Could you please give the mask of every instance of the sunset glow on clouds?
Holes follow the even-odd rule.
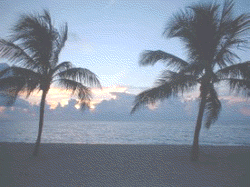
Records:
[[[104,100],[108,101],[114,99],[115,101],[118,97],[114,94],[111,94],[115,92],[118,93],[126,93],[131,94],[128,90],[130,89],[129,88],[125,86],[118,86],[114,85],[110,87],[103,87],[102,89],[94,88],[92,90],[92,99],[90,103],[90,107],[91,111],[94,111],[95,107],[99,104]],[[72,96],[72,92],[67,90],[54,87],[51,87],[46,99],[46,103],[50,106],[50,109],[56,109],[59,103],[61,107],[67,106],[70,99],[74,99],[78,100],[76,96]],[[228,104],[227,107],[234,107],[235,104],[240,103],[250,103],[248,102],[250,101],[243,97],[230,96],[226,95],[228,96],[219,96],[219,98],[222,102],[222,100],[227,101]],[[41,92],[33,92],[27,99],[24,94],[20,98],[24,99],[33,105],[37,105],[37,107],[40,103],[41,96]],[[191,93],[185,94],[181,97],[181,101],[183,102],[187,102],[186,107],[188,107],[188,103],[195,100],[199,98],[199,93],[197,90]],[[240,113],[244,115],[245,116],[250,116],[250,108],[246,107],[245,107],[238,109]],[[153,111],[157,109],[161,104],[161,102],[157,102],[153,105],[147,105],[148,108]],[[75,108],[79,109],[81,107],[77,104],[76,103]],[[4,109],[4,107],[0,109],[0,113],[2,113]],[[226,107],[225,105],[223,108]]]
[[[180,98],[172,98],[168,99],[163,102],[157,102],[153,105],[146,105],[133,115],[130,115],[131,110],[135,96],[128,91],[131,88],[123,86],[114,86],[110,87],[105,87],[101,90],[93,89],[93,100],[91,104],[91,111],[82,111],[77,109],[76,101],[75,97],[70,97],[72,93],[56,88],[52,87],[47,99],[45,110],[45,119],[48,120],[107,120],[111,119],[114,120],[149,120],[156,119],[154,120],[183,119],[190,119],[195,120],[197,117],[199,103],[197,99],[189,99],[185,101]],[[0,120],[4,119],[15,120],[35,120],[39,119],[39,113],[40,93],[34,93],[30,98],[23,100],[24,96],[17,99],[14,105],[10,107],[0,106]],[[222,108],[219,120],[248,120],[250,116],[250,109],[249,101],[245,98],[240,98],[225,96],[221,97]]]
[[[229,95],[231,96],[222,96],[218,98],[220,99],[227,100],[229,104],[233,105],[233,104],[242,102],[245,103],[243,102],[250,103],[250,100],[246,98],[237,96]]]
[[[90,106],[93,110],[97,104],[104,100],[116,99],[118,97],[115,95],[111,93],[116,92],[121,93],[125,93],[127,92],[127,88],[126,87],[118,86],[114,86],[110,87],[104,87],[101,89],[96,89],[98,88],[92,89],[93,96],[93,100],[92,98]]]
[[[94,88],[92,90],[92,99],[90,103],[90,110],[93,115],[102,115],[106,112],[119,115],[120,113],[125,112],[129,114],[132,107],[135,96],[144,90],[149,88],[137,87],[112,85],[114,86],[104,87],[102,89]],[[170,116],[174,116],[181,111],[183,115],[191,117],[197,113],[198,106],[199,91],[198,88],[191,92],[180,95],[179,99],[173,101],[167,99],[163,102],[158,101],[154,104],[145,105],[147,109],[149,109],[148,114],[160,115],[166,111]],[[50,110],[52,117],[54,114],[56,119],[57,112],[64,111],[65,117],[75,114],[80,107],[80,106],[76,104],[77,96],[72,96],[72,92],[52,86],[50,89],[46,99],[46,103]],[[3,106],[0,106],[0,118],[12,118],[11,115],[17,115],[32,117],[38,117],[39,106],[41,98],[41,92],[34,91],[27,99],[25,95],[21,95],[21,99],[24,99],[26,103],[19,103],[13,107],[7,108]],[[227,118],[235,113],[242,116],[244,119],[250,116],[249,100],[241,95],[227,95],[230,93],[223,91],[219,93],[219,98],[222,104],[222,112],[228,113]],[[173,110],[177,113],[172,114]],[[72,113],[69,111],[75,111]],[[96,119],[96,116],[93,118]]]
[[[77,100],[77,97],[73,96],[71,91],[67,91],[67,90],[54,87],[51,87],[47,96],[46,101],[48,105],[49,105],[51,109],[55,109],[58,105],[59,104],[63,107],[68,104],[68,101],[73,98]],[[125,93],[126,93],[127,89],[126,87],[118,86],[114,86],[110,87],[104,87],[101,89],[96,88],[92,89],[92,97],[93,97],[90,104],[91,109],[94,109],[97,104],[104,100],[116,99],[116,95],[111,94],[114,92]],[[34,92],[27,98],[26,99],[25,95],[21,95],[21,98],[26,100],[30,103],[34,105],[39,105],[41,98],[41,92]],[[77,104],[75,108],[78,108]]]
[[[4,106],[0,106],[0,113],[2,113],[5,109],[5,107]]]

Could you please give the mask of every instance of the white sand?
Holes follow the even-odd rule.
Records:
[[[90,145],[68,144],[42,144],[40,150],[39,156],[35,158],[31,156],[35,144],[13,143],[0,143],[1,176],[0,181],[0,186],[22,186],[26,187],[31,186],[87,186],[112,186],[116,187],[123,186],[201,186],[250,186],[250,147],[220,146],[201,146],[201,154],[199,162],[189,162],[190,146],[174,145]]]

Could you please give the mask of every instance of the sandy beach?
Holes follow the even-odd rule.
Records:
[[[245,146],[201,146],[201,150],[200,161],[196,162],[189,161],[190,146],[180,145],[110,145],[100,144],[96,145],[66,144],[41,144],[40,153],[38,157],[31,157],[34,146],[34,144],[18,143],[0,143],[1,175],[1,187],[10,186],[88,186],[188,186],[250,186],[250,147]]]

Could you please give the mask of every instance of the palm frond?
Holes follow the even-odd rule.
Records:
[[[20,77],[8,76],[10,77],[5,77],[0,79],[0,89],[5,92],[7,93],[8,92],[12,92],[14,90],[18,90],[18,92],[24,88],[26,83],[24,79],[20,79]]]
[[[231,26],[231,27],[228,34],[229,34],[235,38],[237,37],[238,38],[243,34],[245,34],[245,30],[246,31],[250,29],[250,14],[241,14],[241,15],[237,17],[232,21]]]
[[[175,94],[172,93],[171,85],[168,83],[166,83],[157,87],[152,88],[145,91],[144,91],[138,95],[136,97],[134,101],[134,105],[131,111],[131,115],[132,114],[142,106],[146,105],[147,104],[153,104],[158,100],[166,99]]]
[[[223,80],[229,78],[237,78],[246,79],[250,80],[250,61],[248,61],[246,62],[237,64],[226,67],[217,71],[216,74],[218,77],[219,78]]]
[[[53,55],[51,59],[51,60],[52,67],[55,67],[58,62],[59,56],[60,53],[64,46],[67,39],[68,29],[67,23],[66,22],[65,27],[62,28],[60,33],[58,33],[58,37],[54,40],[54,44]]]
[[[0,87],[4,92],[5,93],[15,98],[16,98],[19,93],[26,93],[26,97],[29,97],[30,93],[34,91],[34,90],[38,88],[38,86],[37,82],[34,82],[30,80],[27,81],[27,80],[20,78],[22,77],[11,76],[10,77],[2,78],[0,80]]]
[[[164,34],[165,35],[170,38],[177,37],[182,40],[185,44],[188,51],[189,59],[192,59],[192,62],[198,62],[201,64],[199,65],[207,63],[207,67],[210,63],[213,67],[217,63],[222,69],[228,65],[235,64],[235,60],[239,59],[237,55],[233,51],[233,49],[238,48],[242,48],[246,46],[247,40],[244,35],[246,31],[250,29],[250,14],[243,14],[239,16],[234,19],[232,15],[233,1],[225,1],[221,16],[220,16],[219,12],[218,5],[214,4],[200,4],[192,6],[180,12],[173,17],[165,29]]]
[[[43,16],[27,15],[22,16],[20,20],[17,23],[13,30],[13,34],[11,38],[13,43],[16,43],[24,50],[44,69],[46,69],[50,67],[50,59],[52,55],[53,43],[53,42],[57,37],[58,33],[56,29],[53,28],[51,24],[51,20],[49,14],[45,11]]]
[[[12,73],[10,67],[5,68],[4,70],[0,71],[0,78],[4,78],[12,75]]]
[[[9,106],[13,105],[19,93],[22,92],[26,93],[28,97],[33,90],[37,88],[38,85],[37,80],[33,80],[38,78],[39,77],[35,74],[37,73],[29,72],[32,70],[27,70],[23,68],[13,67],[9,67],[4,70],[0,72],[0,92],[2,96],[4,96],[6,105]]]
[[[218,43],[218,38],[216,38],[217,24],[217,15],[218,5],[214,4],[200,4],[188,7],[185,11],[180,12],[174,16],[167,26],[164,32],[166,36],[171,38],[176,37],[180,39],[184,42],[188,51],[189,58],[193,61],[197,61],[201,63],[207,63],[211,62],[215,52],[216,47]]]
[[[26,79],[36,79],[34,80],[39,81],[41,76],[40,74],[32,70],[20,67],[15,66],[11,66],[13,67],[8,68],[10,72],[11,71],[13,74],[13,76],[17,76],[22,77]]]
[[[184,40],[185,36],[192,36],[192,30],[189,29],[192,29],[190,22],[193,18],[192,12],[188,9],[183,10],[185,11],[180,11],[173,16],[168,23],[165,28],[163,34],[166,38],[170,38],[179,37]]]
[[[51,29],[53,28],[51,21],[51,17],[49,11],[45,9],[44,10],[44,15],[40,16],[42,18],[48,23],[48,28]]]
[[[172,96],[174,97],[178,96],[179,93],[183,93],[184,91],[188,91],[192,89],[196,86],[197,82],[196,77],[190,74],[178,73],[171,71],[168,70],[163,72],[161,76],[156,83],[157,86],[153,88],[147,90],[143,92],[136,96],[134,103],[134,105],[131,111],[131,115],[132,114],[142,106],[148,104],[153,104],[157,101],[166,99]]]
[[[238,93],[236,94],[241,94],[247,97],[249,97],[250,95],[250,79],[239,79],[231,78],[227,80],[226,79],[226,83],[227,81],[230,87],[230,91],[233,92]]]
[[[229,48],[233,46],[231,45],[236,45],[241,43],[241,41],[237,41],[235,40],[233,41],[227,40],[225,44],[221,44],[221,46],[219,50],[218,49],[216,56],[215,54],[214,64],[218,64],[220,68],[224,68],[228,66],[228,65],[232,65],[235,64],[235,59],[236,59],[240,60],[239,56],[234,53],[233,51]]]
[[[53,69],[51,69],[51,73],[49,73],[55,77],[60,75],[57,74],[63,71],[67,70],[73,67],[72,63],[68,61],[64,61],[66,62],[63,62],[59,64]]]
[[[207,90],[208,90],[206,98],[205,113],[206,116],[205,121],[205,126],[208,128],[217,120],[221,109],[221,104],[218,98],[216,91],[211,83],[209,87]]]
[[[58,79],[57,81],[59,85],[67,89],[72,91],[72,95],[77,95],[81,108],[84,109],[84,108],[89,106],[90,101],[91,97],[91,92],[90,88],[87,87],[76,81],[67,79]]]
[[[165,63],[167,67],[171,67],[176,69],[178,70],[182,69],[188,65],[189,64],[185,61],[171,54],[164,52],[160,50],[155,51],[145,50],[140,56],[139,64],[144,66],[149,65],[154,65],[156,62],[161,61]]]
[[[12,106],[16,100],[17,96],[18,95],[11,95],[10,93],[2,92],[0,88],[0,97],[3,99],[2,104],[4,106],[8,106],[6,107],[11,106]]]
[[[18,92],[23,92],[27,94],[27,98],[35,89],[37,89],[40,83],[40,74],[28,69],[13,66],[4,70],[5,72],[4,76],[5,75],[9,75],[8,76],[1,78],[0,87],[6,91],[9,92],[8,90],[10,90],[10,92],[13,92],[14,89],[16,94],[20,93]]]
[[[101,85],[97,77],[94,73],[87,69],[83,68],[70,68],[72,69],[68,69],[59,73],[58,72],[59,77],[73,80],[81,82],[90,86],[96,86],[100,88],[101,88]]]
[[[249,30],[250,28],[250,14],[242,14],[239,16],[233,19],[232,10],[234,4],[233,1],[226,1],[223,10],[221,18],[221,20],[219,28],[219,33],[221,37],[221,42],[224,43],[222,49],[226,46],[226,50],[224,51],[231,51],[228,49],[235,47],[239,48],[237,49],[244,48],[246,43],[247,43],[247,39],[245,37],[245,31]]]
[[[224,3],[221,15],[220,24],[220,31],[225,29],[225,28],[233,19],[233,10],[234,4],[233,0],[225,0]]]
[[[9,60],[9,62],[12,62],[13,64],[20,65],[25,66],[23,67],[35,69],[37,66],[36,62],[21,48],[17,45],[11,42],[1,39],[0,40],[0,57],[5,58]]]
[[[196,76],[195,76],[188,72],[184,71],[182,73],[182,71],[178,73],[173,71],[168,70],[164,70],[158,79],[155,84],[157,85],[161,85],[168,82],[169,83],[171,84],[172,89],[174,93],[182,93],[183,95],[183,92],[192,90],[197,84],[198,82]]]
[[[190,21],[189,25],[191,25],[193,34],[192,37],[189,37],[186,44],[188,48],[189,52],[189,57],[194,59],[195,61],[199,61],[206,65],[207,67],[213,60],[213,58],[216,52],[216,48],[219,42],[219,38],[217,36],[216,38],[217,28],[217,24],[218,8],[219,6],[215,4],[204,4],[199,5],[190,7],[193,11],[193,19],[191,20]]]
[[[225,3],[223,9],[218,31],[218,35],[220,39],[220,43],[218,46],[217,50],[217,54],[215,60],[221,68],[223,68],[227,66],[228,63],[230,65],[235,64],[235,58],[238,59],[240,58],[234,53],[233,53],[232,49],[236,48],[239,49],[245,48],[248,41],[244,32],[250,29],[250,14],[242,14],[239,16],[235,18],[234,19],[232,13],[233,5],[234,5],[233,1],[225,1]]]
[[[227,65],[231,65],[235,64],[235,59],[239,60],[239,58],[233,51],[233,49],[237,48],[238,49],[242,49],[246,48],[246,45],[248,42],[247,38],[245,38],[245,31],[249,30],[250,28],[250,15],[244,14],[242,15],[241,15],[235,19],[231,19],[226,22],[228,23],[221,23],[220,28],[219,26],[220,32],[218,33],[220,36],[220,43],[217,48],[217,54],[215,55],[215,59],[214,61],[222,68],[226,67]]]
[[[183,72],[181,73],[185,74],[189,74],[195,76],[197,79],[203,76],[204,74],[205,65],[199,62],[200,61],[195,61],[191,63],[189,64],[191,65],[189,65],[179,73]]]

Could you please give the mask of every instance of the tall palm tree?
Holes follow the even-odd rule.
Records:
[[[40,107],[40,113],[38,137],[37,138],[33,154],[35,157],[38,153],[41,140],[42,131],[44,120],[44,111],[46,96],[52,84],[65,88],[68,90],[72,90],[72,94],[76,94],[78,96],[79,102],[83,108],[89,105],[91,97],[91,89],[87,86],[94,86],[101,87],[100,83],[96,75],[87,69],[73,67],[72,63],[67,61],[59,63],[58,61],[59,55],[66,42],[68,29],[67,24],[58,31],[52,24],[51,18],[48,11],[44,11],[44,14],[40,15],[26,15],[22,16],[15,26],[9,40],[0,39],[0,56],[9,60],[14,65],[11,67],[6,69],[0,73],[0,83],[1,87],[10,93],[15,97],[20,93],[26,93],[28,97],[33,91],[38,90],[42,92]],[[13,76],[2,76],[10,71]]]
[[[239,57],[235,54],[234,49],[246,47],[247,40],[246,35],[246,31],[250,29],[250,18],[249,14],[243,14],[237,17],[233,17],[233,1],[225,1],[221,11],[216,3],[202,4],[198,4],[188,7],[174,16],[165,29],[163,35],[169,38],[179,38],[184,44],[188,53],[188,60],[186,61],[172,54],[158,50],[159,51],[144,51],[140,57],[139,64],[144,66],[153,65],[159,61],[164,62],[169,69],[165,70],[157,81],[155,87],[144,91],[136,96],[131,113],[135,112],[137,109],[143,105],[155,103],[156,101],[165,99],[172,96],[176,97],[185,92],[191,91],[199,85],[200,91],[200,99],[198,115],[195,130],[191,158],[193,161],[198,160],[199,156],[199,144],[198,146],[199,134],[203,119],[205,113],[204,123],[207,128],[218,119],[221,106],[214,84],[227,83],[232,91],[240,92],[248,96],[250,95],[250,62],[238,63]]]

